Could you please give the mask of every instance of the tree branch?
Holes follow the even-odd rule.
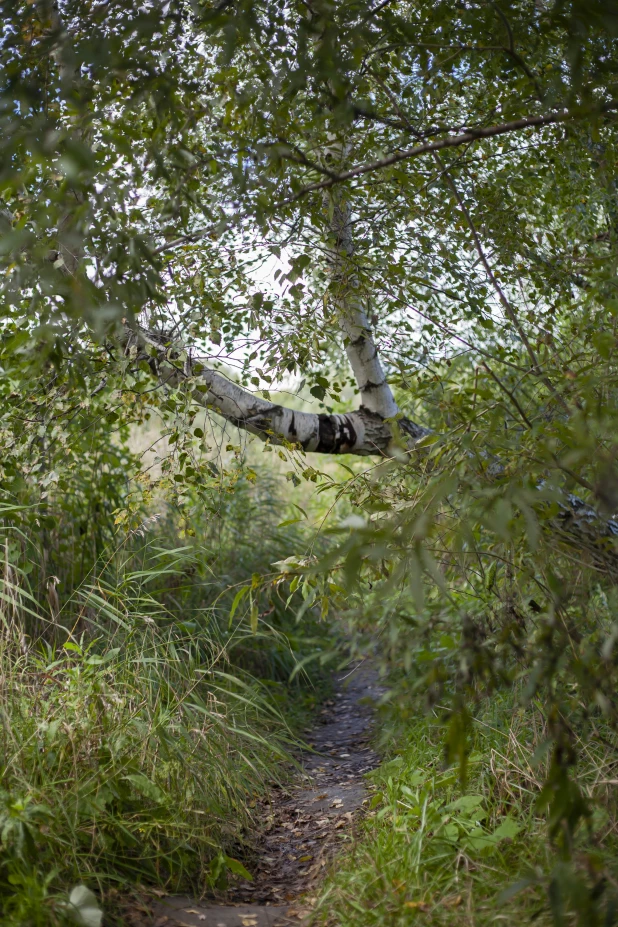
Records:
[[[293,410],[261,398],[208,367],[200,359],[190,359],[183,362],[178,358],[184,346],[171,344],[165,335],[159,335],[139,327],[126,330],[125,341],[128,351],[133,347],[142,352],[148,346],[155,353],[145,353],[144,357],[150,361],[152,370],[164,386],[193,388],[192,398],[202,406],[217,413],[234,425],[274,444],[291,444],[317,453],[391,456],[396,430],[377,413],[363,406],[354,412],[342,414],[313,413]],[[398,424],[402,432],[415,441],[429,434],[429,430],[403,418]]]
[[[567,412],[568,407],[549,378],[543,371],[538,358],[524,328],[521,324],[515,309],[508,299],[499,283],[487,258],[475,225],[466,204],[449,172],[438,154],[434,152],[434,157],[437,163],[443,170],[446,182],[452,191],[463,214],[472,235],[474,245],[490,282],[494,289],[507,316],[510,320],[527,352],[532,364],[532,369]]]
[[[308,185],[293,195],[277,203],[275,209],[291,204],[311,192],[326,189],[338,183],[415,158],[423,154],[463,145],[475,141],[529,128],[536,128],[581,118],[588,118],[593,116],[618,110],[618,100],[613,100],[592,110],[581,112],[566,111],[538,116],[528,117],[485,128],[470,129],[463,133],[401,151],[375,161],[362,164],[341,173],[334,178]]]
[[[618,110],[618,100],[613,100],[594,109],[585,111],[568,111],[524,118],[485,128],[469,129],[465,132],[436,141],[430,142],[397,152],[378,160],[362,164],[322,181],[307,185],[292,195],[274,204],[273,211],[292,204],[312,192],[327,189],[353,178],[364,175],[425,154],[463,145],[476,141],[530,128],[538,128],[577,119],[589,118]],[[158,255],[181,245],[195,242],[204,236],[212,233],[212,225],[178,237],[154,249],[152,255]],[[235,217],[236,222],[252,215],[250,210]]]

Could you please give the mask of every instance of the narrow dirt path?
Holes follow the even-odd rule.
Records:
[[[306,740],[315,752],[305,752],[299,758],[303,770],[286,789],[278,790],[264,807],[265,823],[257,842],[255,865],[251,866],[254,882],[237,885],[225,895],[210,902],[198,902],[183,896],[168,897],[156,905],[153,927],[285,927],[303,922],[310,911],[312,894],[324,868],[349,830],[367,795],[363,775],[377,765],[378,758],[369,745],[372,719],[372,705],[379,693],[375,672],[366,662],[350,667],[337,678],[334,697],[322,710],[318,723]]]

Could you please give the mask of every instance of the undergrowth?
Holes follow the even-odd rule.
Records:
[[[309,620],[301,637],[282,598],[264,604],[256,626],[242,608],[230,617],[235,588],[296,544],[300,536],[275,530],[276,507],[259,507],[260,544],[242,512],[242,489],[219,520],[180,538],[175,516],[150,517],[103,549],[76,583],[72,572],[68,595],[62,596],[62,577],[49,574],[55,551],[42,552],[9,504],[3,509],[0,616],[0,922],[8,927],[51,927],[68,924],[96,927],[102,922],[101,898],[116,896],[116,889],[139,885],[198,892],[224,885],[228,877],[249,878],[243,863],[257,801],[282,774],[282,762],[320,691],[303,671],[289,678],[298,661],[320,649],[322,640]],[[250,503],[251,487],[244,488],[244,503]],[[56,556],[54,567],[61,573],[62,560]],[[38,592],[46,581],[47,601]]]
[[[546,735],[542,713],[531,707],[521,707],[515,691],[483,701],[478,707],[467,768],[467,781],[462,785],[459,768],[445,764],[443,717],[420,710],[391,736],[387,749],[389,758],[369,776],[373,793],[368,814],[355,841],[330,878],[316,908],[316,922],[338,927],[402,927],[418,923],[433,927],[460,927],[523,923],[591,926],[615,924],[618,911],[618,796],[616,792],[616,736],[604,730],[593,744],[587,743],[577,779],[590,804],[591,814],[571,849],[571,859],[557,859],[547,839],[548,826],[542,789],[548,758],[541,746]]]

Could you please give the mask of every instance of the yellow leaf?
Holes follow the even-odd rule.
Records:
[[[418,910],[423,911],[427,910],[428,906],[427,902],[419,901],[408,901],[404,903],[404,907],[411,909],[415,909]]]

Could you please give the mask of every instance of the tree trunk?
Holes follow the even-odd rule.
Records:
[[[399,414],[399,410],[383,370],[371,327],[358,287],[358,281],[352,265],[354,250],[350,208],[341,195],[343,191],[339,189],[332,195],[334,200],[333,218],[331,224],[332,231],[335,237],[335,248],[329,253],[339,315],[339,323],[345,337],[345,349],[360,392],[362,407],[384,418],[393,419]]]
[[[258,397],[248,390],[234,383],[222,374],[209,368],[200,359],[178,360],[184,346],[172,343],[164,336],[137,327],[126,331],[127,349],[135,348],[142,351],[147,345],[155,350],[154,357],[146,352],[143,356],[149,360],[151,367],[163,384],[177,388],[184,384],[192,390],[192,398],[204,407],[217,413],[236,426],[275,444],[287,443],[320,453],[391,456],[396,428],[384,421],[382,415],[362,405],[358,411],[339,414],[319,414],[294,410]],[[430,432],[405,419],[400,422],[401,431],[411,439],[417,440]]]

